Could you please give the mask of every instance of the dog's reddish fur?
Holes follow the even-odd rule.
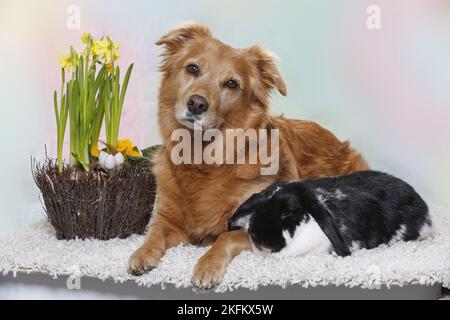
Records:
[[[164,144],[155,157],[154,173],[157,179],[157,200],[145,243],[131,257],[129,263],[130,273],[139,274],[156,267],[167,249],[181,243],[212,244],[211,248],[197,263],[193,276],[193,284],[199,287],[208,288],[221,281],[227,265],[239,252],[251,248],[247,236],[243,231],[227,232],[227,221],[237,207],[253,193],[260,191],[277,180],[305,179],[344,174],[369,168],[360,154],[351,149],[348,142],[340,142],[333,134],[312,122],[286,119],[282,117],[271,117],[268,112],[270,90],[277,89],[285,96],[286,87],[276,67],[273,57],[257,46],[246,49],[235,49],[214,39],[207,28],[193,24],[172,30],[156,43],[165,47],[161,69],[163,75],[159,99],[159,124]],[[185,98],[185,90],[190,94],[200,92],[210,100],[212,110],[207,112],[219,114],[220,123],[212,123],[211,126],[223,130],[227,128],[280,129],[280,153],[278,174],[271,176],[260,176],[261,164],[253,165],[176,165],[172,163],[170,155],[173,144],[170,138],[173,130],[184,127],[175,116],[178,103]],[[223,94],[220,88],[210,87],[215,81],[212,76],[231,71],[239,77],[241,86],[238,91]],[[202,57],[206,70],[204,83],[185,77],[184,69],[189,60]]]

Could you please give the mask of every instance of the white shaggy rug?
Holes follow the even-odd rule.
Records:
[[[433,220],[436,230],[435,237],[419,242],[401,242],[389,247],[385,246],[370,250],[360,250],[345,258],[329,254],[320,254],[301,257],[281,259],[273,255],[263,257],[250,252],[242,252],[229,266],[223,282],[213,290],[220,292],[241,288],[256,289],[260,286],[273,285],[287,286],[298,285],[305,287],[313,286],[342,285],[349,287],[378,288],[382,285],[393,286],[402,286],[408,284],[429,285],[439,283],[446,287],[450,287],[450,215],[432,214]],[[53,228],[44,220],[0,241],[0,273],[14,275],[18,272],[39,272],[55,277],[62,275],[75,275],[96,277],[103,280],[110,279],[120,282],[130,280],[145,286],[159,285],[164,288],[169,283],[181,288],[191,286],[191,277],[194,266],[198,259],[207,249],[189,245],[181,246],[168,250],[159,267],[140,277],[130,276],[127,272],[127,262],[129,255],[143,242],[143,236],[136,235],[124,240],[118,239],[103,241],[93,239],[85,240],[57,241],[55,237]]]

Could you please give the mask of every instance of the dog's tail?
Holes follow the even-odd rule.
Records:
[[[343,174],[359,171],[363,171],[371,169],[368,163],[359,152],[350,147],[350,143],[348,141],[344,141],[346,142],[343,142],[341,147],[343,152],[341,153],[345,155],[345,159],[346,165],[343,166],[344,170]]]

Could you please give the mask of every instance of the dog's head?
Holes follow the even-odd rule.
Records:
[[[162,58],[161,69],[163,76],[160,99],[161,105],[169,110],[180,124],[190,129],[199,124],[203,129],[220,128],[227,121],[231,123],[246,116],[245,111],[251,108],[267,108],[269,93],[274,89],[278,89],[281,94],[286,95],[286,86],[276,66],[274,56],[256,46],[244,49],[237,49],[227,45],[214,38],[207,28],[198,24],[190,23],[172,30],[155,43],[164,47]]]

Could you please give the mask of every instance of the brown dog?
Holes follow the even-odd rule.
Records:
[[[340,142],[333,134],[314,123],[306,121],[291,120],[280,117],[273,118],[268,114],[269,94],[275,88],[283,95],[287,94],[286,86],[275,64],[274,58],[258,46],[242,49],[233,48],[214,38],[206,27],[190,24],[174,29],[155,43],[164,46],[161,68],[163,75],[159,98],[159,125],[163,140],[163,146],[156,155],[154,170],[157,180],[157,201],[145,242],[129,259],[129,272],[138,275],[155,268],[167,249],[181,243],[212,244],[211,249],[198,261],[193,274],[192,282],[196,287],[209,288],[222,280],[228,263],[243,250],[250,249],[250,244],[246,234],[242,231],[227,232],[227,221],[237,207],[253,193],[259,192],[277,180],[305,179],[344,174],[369,168],[360,154],[351,149],[348,142]],[[204,164],[173,164],[171,154],[174,144],[170,136],[175,129],[184,128],[191,130],[199,119],[203,129],[217,128],[221,131],[232,128],[253,129],[279,129],[279,169],[276,175],[265,176],[260,174],[261,162],[255,165],[245,164],[208,165]]]

